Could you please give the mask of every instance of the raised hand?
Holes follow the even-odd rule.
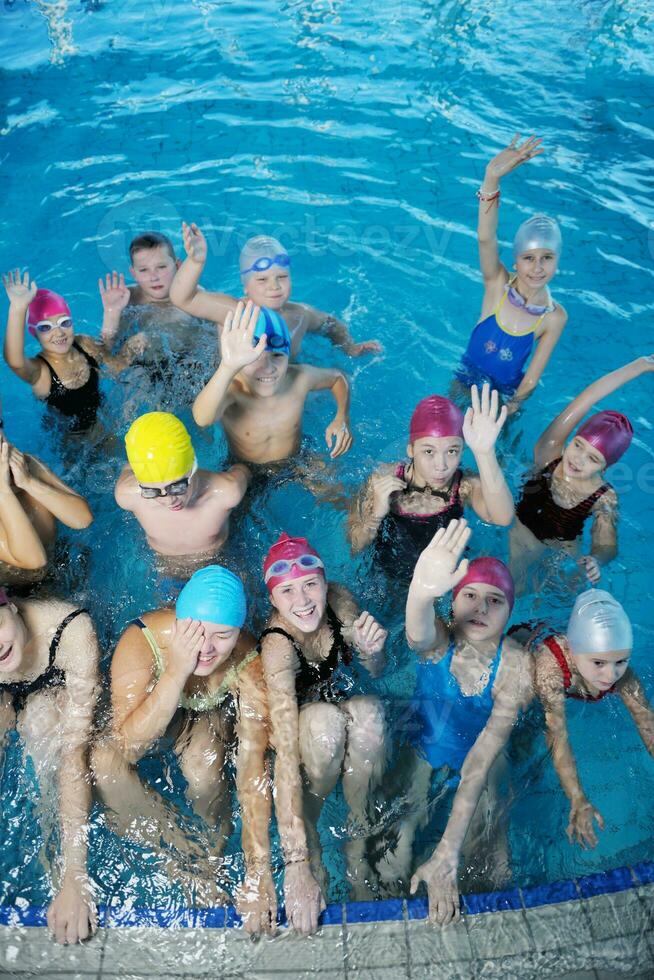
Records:
[[[378,340],[368,340],[366,341],[358,342],[354,342],[345,347],[345,353],[353,357],[358,357],[370,353],[379,353],[383,351],[383,346]]]
[[[192,261],[203,266],[206,261],[208,249],[206,239],[204,235],[195,223],[188,224],[183,221],[182,226],[183,241],[188,258]]]
[[[9,464],[14,484],[17,488],[25,488],[29,483],[31,476],[27,459],[22,452],[12,445],[9,452]]]
[[[450,521],[446,528],[439,529],[430,543],[419,557],[413,573],[412,586],[418,586],[424,593],[434,599],[449,593],[468,572],[468,559],[460,560],[472,532],[465,519]]]
[[[583,798],[571,804],[569,823],[566,831],[570,843],[578,842],[583,849],[595,847],[598,839],[594,827],[594,819],[598,824],[599,828],[603,830],[605,825],[601,815],[587,799]]]
[[[520,135],[516,134],[509,145],[494,157],[488,164],[486,168],[486,176],[498,182],[504,176],[535,156],[545,151],[541,147],[542,139],[534,136],[529,137],[521,144],[519,143]]]
[[[0,492],[10,490],[12,481],[12,474],[10,464],[11,445],[7,441],[0,432]]]
[[[383,650],[388,633],[374,618],[370,613],[364,610],[352,625],[352,643],[363,656],[374,656]]]
[[[351,447],[353,443],[353,437],[351,433],[347,422],[336,416],[328,426],[325,431],[325,436],[327,447],[331,448],[330,457],[335,458],[346,453]]]
[[[23,273],[22,277],[19,269],[13,270],[2,276],[4,286],[11,304],[17,306],[27,308],[34,297],[38,288],[36,282],[30,282],[29,274],[27,270]]]
[[[176,619],[174,625],[166,665],[166,671],[175,675],[183,685],[196,668],[200,652],[204,643],[205,633],[201,622],[190,619]]]
[[[105,282],[99,277],[98,285],[102,303],[104,310],[109,313],[115,313],[122,312],[128,304],[130,300],[130,291],[125,282],[124,274],[118,274],[115,270],[110,274],[107,272]]]
[[[389,512],[390,508],[390,499],[393,493],[406,489],[406,482],[393,474],[389,474],[384,476],[377,476],[372,478],[373,502],[373,516],[381,521]]]
[[[254,333],[260,313],[259,307],[248,301],[245,307],[242,302],[238,303],[235,310],[227,313],[220,337],[221,359],[222,363],[236,373],[244,367],[252,363],[265,352],[267,340],[265,332],[259,339],[258,344],[254,344]]]
[[[460,919],[460,903],[457,879],[457,864],[449,854],[440,855],[438,848],[432,858],[420,866],[411,879],[410,888],[411,895],[415,893],[421,881],[427,885],[429,908],[428,919],[431,924],[443,926]]]
[[[496,390],[491,391],[489,383],[485,383],[482,388],[481,399],[476,384],[471,387],[471,405],[467,410],[464,418],[463,431],[464,440],[475,456],[487,454],[493,450],[500,432],[507,418],[507,407],[503,406],[499,411],[499,396]]]

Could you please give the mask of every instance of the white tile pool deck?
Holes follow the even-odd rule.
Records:
[[[0,977],[22,980],[35,976],[57,980],[120,978],[124,980],[177,980],[210,977],[223,980],[322,977],[338,980],[353,978],[380,980],[536,980],[549,977],[564,980],[608,980],[628,976],[637,980],[654,979],[654,884],[579,900],[521,910],[467,914],[461,923],[442,930],[428,926],[424,920],[410,920],[405,905],[401,921],[353,923],[323,926],[317,936],[301,939],[283,928],[275,939],[252,942],[238,928],[192,928],[104,927],[87,945],[67,948],[56,946],[42,927],[0,926]]]

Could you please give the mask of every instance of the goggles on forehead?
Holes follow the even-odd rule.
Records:
[[[145,499],[154,499],[169,496],[182,496],[187,492],[192,476],[197,472],[197,461],[194,461],[192,468],[189,475],[166,485],[163,488],[139,485],[141,496]]]
[[[72,317],[66,315],[62,315],[55,324],[47,320],[40,321],[32,325],[38,332],[44,334],[50,332],[50,330],[56,327],[63,329],[72,329],[73,325]]]
[[[249,269],[241,270],[241,275],[246,275],[253,272],[261,272],[266,271],[274,265],[277,265],[283,268],[288,268],[291,263],[290,257],[287,253],[282,253],[273,258],[265,256],[257,258]]]
[[[267,584],[271,578],[277,577],[289,574],[293,566],[296,566],[302,570],[310,571],[318,569],[324,569],[324,564],[318,556],[306,554],[294,559],[281,559],[274,562],[267,570],[264,577],[264,582]]]

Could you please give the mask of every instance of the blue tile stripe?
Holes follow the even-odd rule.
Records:
[[[511,890],[462,896],[463,911],[470,914],[526,909],[626,890],[635,887],[654,883],[654,861],[643,861],[630,868],[620,868],[584,876],[572,880]],[[99,924],[110,928],[142,926],[197,928],[229,928],[241,925],[241,920],[232,907],[209,909],[179,909],[175,911],[153,908],[135,908],[123,909],[99,906]],[[346,921],[352,924],[369,922],[400,921],[404,918],[404,901],[400,899],[328,905],[320,918],[323,925],[341,925]],[[16,906],[0,904],[0,926],[44,927],[46,923],[46,906]],[[409,920],[425,919],[428,913],[427,898],[419,897],[405,901]],[[279,916],[280,923],[286,923],[283,907]]]

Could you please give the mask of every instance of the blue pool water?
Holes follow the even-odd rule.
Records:
[[[0,11],[0,48],[5,115],[0,123],[3,206],[0,267],[28,266],[38,283],[67,295],[79,329],[96,334],[102,317],[96,279],[113,268],[127,270],[126,246],[145,227],[165,231],[179,244],[181,219],[198,221],[210,240],[206,285],[238,291],[237,256],[244,238],[263,230],[281,238],[293,255],[294,297],[344,316],[357,339],[381,338],[384,356],[350,361],[319,338],[305,341],[302,357],[321,365],[336,364],[352,374],[356,447],[333,471],[346,485],[356,487],[379,461],[402,458],[409,416],[419,396],[446,390],[481,303],[474,230],[477,189],[487,158],[516,132],[542,134],[547,154],[504,181],[500,231],[506,261],[516,224],[536,209],[557,216],[564,233],[564,256],[552,290],[569,311],[569,324],[540,388],[503,438],[504,465],[515,490],[543,424],[597,374],[652,349],[654,210],[652,194],[654,15],[648,2],[519,3],[338,0],[237,2],[17,2]],[[517,792],[510,831],[516,882],[549,881],[653,857],[654,769],[621,705],[609,699],[598,705],[571,705],[570,726],[583,784],[607,823],[596,851],[583,852],[564,841],[567,808],[539,736]],[[97,523],[71,540],[73,564],[63,578],[98,620],[106,661],[125,622],[167,597],[131,519],[116,510],[111,490],[123,461],[120,437],[99,458],[69,453],[66,478],[90,496]],[[281,528],[307,535],[326,558],[331,578],[342,581],[393,630],[392,665],[379,687],[391,700],[410,691],[413,664],[401,638],[401,610],[365,557],[351,560],[344,534],[344,514],[286,481],[274,487],[239,523],[230,546],[230,558],[251,576],[256,625],[266,613],[257,570],[266,547]],[[654,696],[652,584],[649,563],[654,517],[654,378],[647,376],[611,398],[611,407],[630,413],[637,434],[626,461],[610,475],[621,496],[620,555],[602,580],[625,603],[636,624],[634,664]],[[46,886],[30,821],[20,819],[30,773],[17,772],[15,746],[4,770],[0,898],[41,900]],[[139,857],[109,834],[94,822],[92,866],[103,898],[145,894],[154,905],[162,886],[145,862],[134,880],[119,868]],[[28,392],[0,363],[0,382],[8,435],[62,472],[59,448]],[[107,383],[106,421],[121,437],[134,414],[144,408],[138,369],[116,384]],[[320,397],[308,408],[308,444],[319,450],[331,407]],[[338,798],[327,804],[323,826],[335,867],[343,830]],[[201,463],[217,465],[226,454],[222,437],[193,430]],[[506,533],[479,526],[473,548],[504,556]],[[539,612],[561,623],[567,610],[544,596]],[[530,614],[530,601],[520,602],[515,618]],[[188,399],[178,404],[188,422]]]

